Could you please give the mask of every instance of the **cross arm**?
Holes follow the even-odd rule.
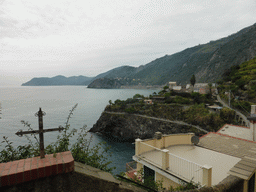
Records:
[[[39,130],[24,131],[21,130],[15,133],[15,134],[19,136],[23,136],[25,134],[34,134],[32,133],[37,134],[41,132]],[[45,133],[46,132],[59,131],[59,132],[63,130],[64,128],[61,126],[57,128],[44,129],[42,132]]]

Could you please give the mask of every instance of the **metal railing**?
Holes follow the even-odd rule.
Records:
[[[135,161],[130,162],[126,163],[126,172],[132,172],[136,171],[137,167],[137,162]]]
[[[202,184],[203,180],[203,170],[201,165],[195,163],[180,157],[173,154],[169,153],[169,166],[168,170],[174,173],[180,177],[180,178],[184,178],[186,180]]]

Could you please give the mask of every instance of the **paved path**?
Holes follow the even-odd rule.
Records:
[[[248,121],[246,116],[237,110],[230,107],[222,100],[221,99],[219,95],[217,95],[217,99],[219,103],[220,102],[223,106],[233,110],[236,112],[237,116],[238,115],[242,118],[245,123],[246,126],[249,126],[249,121]]]
[[[183,125],[190,126],[195,128],[206,133],[207,133],[209,132],[205,130],[198,126],[186,123],[182,121],[174,121],[166,119],[153,117],[144,115],[134,114],[129,114],[132,115],[137,116],[139,117],[152,119],[156,120],[161,121],[172,123]],[[129,113],[121,112],[112,112],[104,111],[104,113],[119,115],[122,115],[127,114]]]

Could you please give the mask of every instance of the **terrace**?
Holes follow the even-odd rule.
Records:
[[[156,139],[143,140],[137,139],[135,143],[135,156],[132,157],[138,164],[143,165],[149,167],[157,173],[172,181],[176,183],[194,181],[192,182],[198,183],[203,186],[212,186],[217,184],[221,181],[228,176],[228,171],[242,159],[197,146],[191,142],[191,138],[195,135],[191,133],[187,134],[181,134],[165,135],[160,138]]]

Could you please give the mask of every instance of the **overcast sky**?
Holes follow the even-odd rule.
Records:
[[[89,76],[95,76],[116,67],[124,65],[137,66],[144,65],[157,58],[177,52],[201,44],[227,36],[255,23],[256,19],[256,0],[250,0],[125,0],[4,0],[0,0],[0,86],[7,85],[20,85],[34,77],[52,77],[57,75],[72,76],[80,75]]]

